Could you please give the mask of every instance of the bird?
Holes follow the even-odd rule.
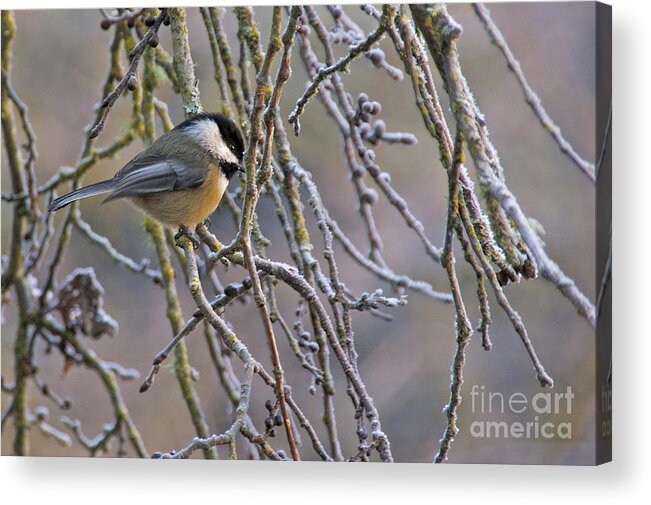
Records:
[[[200,112],[185,120],[157,139],[148,147],[132,159],[111,178],[80,188],[53,200],[48,210],[54,212],[80,199],[108,193],[108,197],[102,203],[124,198],[128,199],[160,223],[179,228],[175,238],[178,242],[181,236],[188,237],[196,249],[200,243],[190,230],[205,221],[218,206],[231,178],[238,172],[243,172],[244,143],[241,133],[233,120],[222,114],[216,113]]]

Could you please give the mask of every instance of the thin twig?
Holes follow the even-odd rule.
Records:
[[[461,402],[461,387],[463,383],[463,368],[465,361],[465,351],[473,331],[472,327],[468,318],[458,282],[455,267],[455,259],[452,250],[452,243],[454,236],[456,223],[459,218],[459,178],[460,168],[463,162],[463,137],[461,133],[457,133],[451,166],[448,171],[448,208],[446,230],[442,258],[442,263],[446,270],[454,300],[455,307],[456,349],[451,369],[450,399],[444,410],[448,421],[444,435],[440,442],[439,450],[434,459],[434,463],[440,463],[446,460],[450,446],[458,432],[457,421],[457,410]]]
[[[506,60],[508,68],[516,77],[522,89],[527,103],[531,108],[545,130],[550,134],[561,150],[593,183],[596,181],[594,164],[587,161],[578,155],[570,143],[565,139],[560,129],[546,111],[538,95],[533,91],[526,78],[519,62],[515,57],[501,32],[492,19],[488,8],[482,3],[474,3],[473,8],[493,42],[502,53]]]
[[[321,83],[330,76],[335,73],[344,71],[355,58],[367,52],[376,43],[381,40],[385,33],[394,13],[393,10],[389,9],[375,30],[362,42],[351,47],[348,53],[334,64],[320,69],[312,80],[308,88],[296,103],[295,107],[288,117],[289,123],[293,125],[294,133],[298,136],[300,132],[300,121],[299,119],[311,97],[316,94]]]
[[[103,129],[108,115],[112,107],[128,85],[132,77],[136,75],[137,70],[140,58],[149,45],[153,37],[158,37],[157,33],[166,15],[165,9],[162,9],[160,14],[155,19],[155,23],[133,49],[130,54],[131,58],[131,62],[125,74],[115,87],[103,100],[100,105],[100,113],[94,124],[89,131],[88,138],[92,139],[98,136]]]

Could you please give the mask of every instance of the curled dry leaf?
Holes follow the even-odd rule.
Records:
[[[104,289],[99,282],[92,267],[75,269],[66,279],[59,292],[57,307],[67,328],[75,332],[79,331],[85,335],[98,339],[105,334],[113,336],[118,332],[118,323],[104,311],[103,306]]]

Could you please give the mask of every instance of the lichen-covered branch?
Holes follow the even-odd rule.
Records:
[[[463,381],[463,368],[465,361],[465,351],[473,331],[466,312],[455,268],[455,261],[452,246],[456,225],[459,219],[459,178],[460,168],[463,162],[463,134],[457,133],[452,162],[448,171],[448,208],[446,230],[442,256],[442,262],[447,273],[455,306],[456,350],[451,369],[450,400],[444,408],[448,421],[444,435],[440,442],[440,448],[433,461],[439,463],[445,461],[452,442],[458,432],[457,423],[457,409],[461,402],[461,388]]]
[[[537,268],[541,275],[554,284],[557,288],[576,308],[579,313],[586,318],[591,325],[595,326],[595,307],[588,298],[548,255],[543,246],[541,241],[526,215],[504,181],[502,168],[489,141],[484,127],[485,121],[472,97],[466,80],[462,72],[456,47],[456,40],[461,32],[461,27],[449,15],[443,5],[414,5],[410,6],[416,24],[424,38],[443,78],[457,125],[466,139],[482,188],[514,223],[520,236],[530,252]]]

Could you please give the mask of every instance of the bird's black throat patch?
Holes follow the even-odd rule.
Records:
[[[230,180],[236,172],[241,170],[241,165],[236,163],[226,162],[220,162],[219,165],[222,171],[226,177]]]

